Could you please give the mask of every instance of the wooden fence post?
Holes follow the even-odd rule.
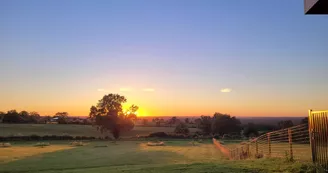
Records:
[[[271,146],[270,133],[267,133],[268,146],[269,152],[269,158],[271,155]]]
[[[293,156],[292,141],[292,131],[289,127],[288,132],[288,137],[289,143],[290,155],[290,159],[293,160]]]

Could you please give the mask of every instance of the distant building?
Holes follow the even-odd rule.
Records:
[[[53,117],[48,121],[45,123],[50,124],[58,124],[58,119],[60,118],[56,116],[54,117]]]

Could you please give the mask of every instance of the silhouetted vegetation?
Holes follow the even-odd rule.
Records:
[[[209,116],[204,116],[202,115],[200,119],[199,126],[199,127],[203,132],[205,134],[210,134],[212,131],[212,118]]]
[[[91,125],[91,121],[88,119],[84,119],[77,117],[69,117],[67,112],[58,112],[53,116],[41,116],[38,112],[34,112],[34,111],[30,112],[24,111],[18,112],[15,110],[10,110],[6,112],[8,113],[0,112],[0,122],[4,123],[17,124],[45,124],[47,123],[70,124]]]
[[[175,133],[180,134],[189,134],[189,130],[188,126],[184,123],[181,123],[177,125],[175,129]]]
[[[18,113],[16,110],[10,110],[6,113],[0,112],[1,119],[3,123],[38,123],[38,122],[40,119],[40,115],[36,112],[32,112],[30,113],[26,111],[22,111]]]
[[[240,132],[241,128],[241,124],[239,120],[238,119],[227,114],[216,113],[212,116],[214,117],[206,116],[200,116],[202,117],[198,120],[196,119],[195,121],[200,121],[197,123],[199,123],[198,127],[201,129],[204,134],[216,134],[222,136],[225,134],[235,133],[237,134]]]
[[[49,140],[93,140],[97,139],[96,137],[88,136],[79,136],[61,135],[62,136],[56,135],[47,135],[43,136],[35,135],[30,135],[26,136],[0,136],[0,141],[32,141]],[[104,139],[102,138],[97,138],[100,139]]]
[[[164,132],[154,132],[156,133],[152,133],[147,136],[150,137],[156,137],[163,138],[168,137],[168,134]]]
[[[125,97],[117,94],[110,94],[103,96],[103,98],[98,102],[96,106],[91,106],[89,115],[93,123],[101,133],[110,132],[116,140],[120,137],[121,131],[127,131],[132,130],[134,126],[134,122],[132,121],[136,119],[136,111],[138,110],[138,106],[132,105],[127,113],[124,113],[122,109],[122,103],[125,103],[127,101]]]
[[[153,120],[151,121],[155,123],[157,127],[160,127],[161,126],[161,122],[159,118],[153,118],[155,119],[151,119]]]
[[[235,117],[231,117],[231,116],[227,114],[215,113],[212,119],[212,133],[215,134],[223,135],[224,134],[235,133],[239,133],[241,129],[240,125],[241,125],[240,121]]]
[[[147,126],[148,124],[148,120],[146,119],[142,119],[142,124],[143,126]]]
[[[306,117],[301,120],[301,124],[308,124],[308,117]]]
[[[189,118],[185,118],[185,123],[188,124],[190,123],[190,119]]]
[[[174,133],[157,132],[156,132],[154,133],[152,133],[147,136],[139,136],[139,138],[160,138],[175,139],[191,139],[195,137],[195,135],[182,134]],[[208,137],[209,139],[212,137]]]
[[[279,129],[283,129],[288,128],[294,126],[293,122],[290,120],[285,120],[287,121],[282,121],[278,122],[278,127]]]
[[[255,124],[253,123],[249,123],[244,127],[243,134],[245,137],[255,137],[259,135],[258,129],[257,129]]]
[[[175,116],[170,119],[168,121],[169,126],[172,127],[173,124],[174,126],[177,122],[181,121],[176,117]]]
[[[57,119],[58,124],[68,124],[68,113],[66,112],[57,112],[54,117],[54,118],[58,118]]]

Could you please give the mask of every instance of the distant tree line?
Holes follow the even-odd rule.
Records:
[[[69,124],[74,124],[91,125],[91,121],[88,119],[84,119],[76,117],[69,117],[67,112],[58,112],[53,116],[41,116],[39,113],[35,112],[30,112],[24,111],[18,112],[15,110],[10,110],[5,113],[6,112],[0,112],[0,122],[4,123],[19,124],[44,124],[48,123]]]
[[[4,123],[38,123],[40,119],[41,116],[36,112],[30,112],[24,111],[18,112],[15,110],[10,110],[6,112],[8,113],[0,112],[0,120]]]
[[[266,123],[253,123],[241,124],[239,120],[235,117],[231,117],[231,116],[227,114],[216,113],[212,116],[202,116],[199,118],[186,118],[183,120],[176,117],[175,116],[165,120],[162,118],[153,118],[150,124],[147,118],[139,119],[142,126],[172,127],[173,125],[175,128],[175,133],[180,134],[189,134],[189,128],[196,128],[200,129],[202,134],[207,135],[215,135],[219,136],[230,135],[242,137],[255,137],[264,134],[268,132],[291,127],[295,125],[291,120],[282,120],[275,124],[271,124],[270,122]],[[301,124],[308,124],[308,118],[301,119]]]

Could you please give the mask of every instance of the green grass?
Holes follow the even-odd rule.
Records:
[[[60,135],[83,136],[96,136],[94,137],[105,136],[100,133],[96,128],[89,125],[79,125],[47,124],[4,124],[0,123],[0,136],[21,135],[31,135],[33,134],[42,136],[47,135]],[[154,132],[174,132],[174,127],[134,127],[133,131],[126,132],[122,134],[122,137],[130,137],[138,135],[147,135]],[[192,133],[199,129],[193,128],[189,128]]]
[[[88,145],[80,147],[71,147],[66,141],[50,142],[51,146],[43,148],[34,147],[32,150],[32,142],[21,143],[12,143],[14,147],[8,148],[0,148],[0,172],[3,173],[23,172],[66,173],[80,173],[95,172],[99,173],[128,172],[134,173],[149,172],[212,172],[293,172],[300,172],[305,166],[298,162],[290,163],[280,159],[263,159],[255,160],[233,161],[229,160],[217,149],[208,141],[193,147],[188,141],[167,141],[165,146],[148,146],[144,142],[120,141],[115,144],[111,142],[90,142]],[[19,157],[23,152],[25,146],[27,148],[25,152],[30,152],[27,156]],[[97,148],[98,145],[108,145],[108,147]],[[11,152],[4,152],[10,148]],[[47,152],[47,149],[52,150]],[[9,157],[2,157],[4,155]]]

